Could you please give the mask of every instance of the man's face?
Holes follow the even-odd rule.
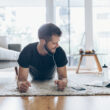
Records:
[[[47,44],[48,45],[46,45],[48,49],[50,52],[55,53],[57,47],[59,47],[58,41],[59,42],[60,41],[60,37],[56,35],[53,35],[51,39]]]

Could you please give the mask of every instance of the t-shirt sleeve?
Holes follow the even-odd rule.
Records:
[[[58,47],[55,53],[54,57],[57,67],[61,67],[65,66],[68,62],[66,55],[64,51],[61,47]]]
[[[31,54],[30,50],[30,46],[29,45],[25,47],[21,52],[17,61],[20,66],[26,68],[28,68],[30,64]]]

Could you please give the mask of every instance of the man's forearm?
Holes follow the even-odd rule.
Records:
[[[27,80],[27,75],[21,72],[20,74],[20,70],[18,76],[17,80],[17,84],[18,88],[19,88],[21,84],[26,82]]]
[[[67,73],[66,66],[58,68],[57,69],[58,75],[58,79],[61,80],[67,80]]]
[[[67,78],[62,78],[62,80],[64,80],[68,81]]]
[[[21,77],[19,74],[17,81],[17,86],[20,82],[27,81],[27,78],[25,77]]]
[[[26,92],[29,88],[31,85],[31,84],[28,80],[27,82],[28,76],[28,70],[30,69],[21,67],[19,68],[19,72],[17,80],[17,86],[19,91],[22,92]]]
[[[27,81],[28,75],[28,68],[25,68],[19,67],[19,72],[17,80],[17,82],[22,81]]]
[[[27,81],[27,76],[21,75],[19,73],[18,77],[18,81]]]
[[[60,80],[65,79],[67,79],[67,74],[65,73],[59,73],[58,76],[59,81]]]

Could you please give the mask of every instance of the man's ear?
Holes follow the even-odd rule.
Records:
[[[43,39],[40,39],[40,42],[43,47],[46,43],[47,42]]]
[[[45,48],[46,42],[44,39],[40,39],[40,43],[41,47],[40,50],[40,54],[45,55],[48,53]]]

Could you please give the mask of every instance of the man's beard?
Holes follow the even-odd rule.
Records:
[[[47,54],[53,55],[54,54],[56,50],[56,48],[54,48],[55,51],[53,53],[52,51],[48,49],[47,45],[44,45],[45,50],[49,53]]]
[[[54,53],[56,52],[56,48],[51,49],[55,51],[51,52]]]

